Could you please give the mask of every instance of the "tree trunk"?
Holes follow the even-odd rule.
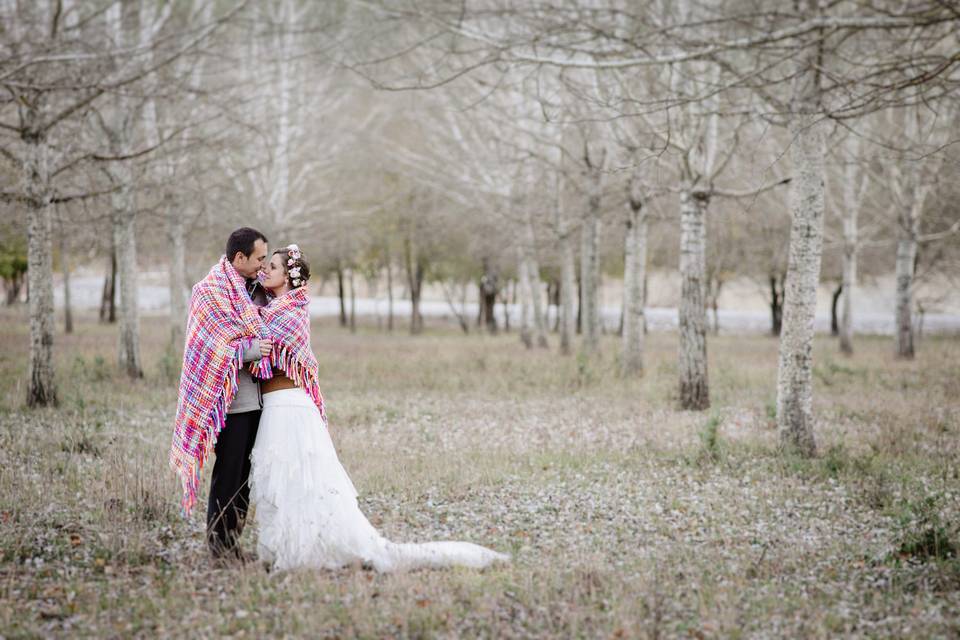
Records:
[[[582,272],[582,255],[581,258],[581,270],[577,270],[576,275],[577,297],[576,329],[576,335],[582,335],[583,296],[583,289],[582,280],[580,276]]]
[[[355,288],[354,269],[351,267],[349,271],[350,302],[349,325],[351,333],[356,333],[356,301]]]
[[[24,274],[21,272],[15,272],[7,284],[6,301],[7,305],[13,305],[19,302],[21,291],[23,290],[24,282]]]
[[[913,293],[913,284],[916,261],[919,230],[918,217],[911,210],[907,216],[902,216],[897,247],[895,272],[896,276],[896,332],[895,336],[896,354],[899,358],[911,359],[915,356],[914,333],[912,321]]]
[[[339,300],[339,307],[340,311],[339,316],[339,323],[341,327],[348,327],[348,322],[346,306],[346,295],[344,283],[344,277],[343,268],[338,261],[337,268],[338,296]]]
[[[423,330],[423,317],[420,309],[423,274],[422,266],[418,260],[416,265],[414,279],[415,286],[411,288],[412,315],[411,316],[411,334],[420,334]]]
[[[485,325],[489,334],[496,335],[498,329],[495,314],[495,308],[498,291],[498,276],[491,266],[490,261],[488,257],[483,257],[483,274],[481,277],[479,285],[480,319],[481,323]]]
[[[502,300],[502,305],[504,316],[504,332],[509,333],[511,329],[510,322],[510,291],[511,281],[508,280],[503,288],[501,296]],[[514,285],[514,295],[515,293],[515,283]]]
[[[49,172],[49,148],[45,140],[39,135],[27,141],[24,182],[29,199],[27,232],[28,236],[28,260],[27,283],[29,289],[30,335],[29,378],[27,393],[27,404],[32,407],[56,405],[58,401],[52,354],[55,321],[53,295],[52,241],[51,237],[52,207],[50,203]]]
[[[64,306],[64,325],[65,333],[69,334],[73,333],[73,320],[71,298],[70,273],[69,259],[66,239],[62,227],[59,234],[59,249],[63,282]]]
[[[643,286],[646,271],[647,215],[641,198],[631,193],[626,221],[622,331],[621,375],[630,376],[642,374],[643,370],[644,340],[644,311],[645,303]]]
[[[785,276],[778,277],[774,272],[769,275],[771,299],[771,322],[772,320],[771,332],[773,336],[780,336],[782,328],[782,321],[784,298]]]
[[[117,250],[117,261],[120,297],[118,366],[128,377],[135,379],[143,376],[139,342],[138,274],[136,252],[135,213],[130,178],[125,170],[119,177],[119,190],[112,196],[114,237]]]
[[[388,311],[387,328],[388,332],[392,332],[394,328],[394,309],[393,286],[393,279],[392,262],[388,253],[386,262],[387,274]]]
[[[839,321],[838,310],[840,297],[843,292],[843,286],[841,282],[834,291],[831,298],[831,336],[839,336]]]
[[[466,311],[466,301],[469,284],[466,282],[462,283],[452,282],[448,285],[448,281],[441,279],[440,284],[446,301],[459,326],[465,335],[469,335],[470,324],[467,319]],[[460,293],[459,306],[454,296],[459,288]]]
[[[861,205],[869,182],[869,172],[863,167],[868,158],[863,158],[863,140],[858,136],[849,134],[844,141],[845,153],[845,164],[841,176],[842,182],[842,219],[843,231],[842,276],[841,281],[842,293],[838,332],[841,353],[848,356],[853,354],[853,324],[852,319],[854,296],[854,289],[857,279],[857,265],[859,238],[858,219]]]
[[[599,206],[599,195],[590,199],[589,209],[581,226],[581,318],[583,339],[582,350],[586,355],[596,355],[599,349],[600,322],[598,300],[599,270],[599,239],[600,231]]]
[[[478,332],[483,325],[485,314],[485,302],[483,288],[483,276],[481,276],[477,283],[478,293],[477,313],[475,321],[476,330],[477,328]]]
[[[568,355],[572,352],[573,344],[573,335],[576,328],[574,318],[574,294],[577,289],[575,255],[573,243],[573,236],[569,229],[561,235],[560,242],[561,265],[560,304],[559,318],[560,324],[560,350],[562,355]],[[576,325],[580,324],[578,319]]]
[[[377,269],[376,271],[371,271],[368,275],[364,274],[364,280],[367,285],[368,297],[373,301],[374,307],[374,312],[376,317],[377,331],[382,333],[383,325],[383,320],[379,308],[379,301],[378,297],[379,293],[378,282],[381,270]]]
[[[529,349],[533,347],[533,330],[531,320],[531,306],[532,300],[531,287],[528,264],[525,258],[523,249],[518,246],[518,283],[521,309],[520,328],[520,339],[524,346]]]
[[[813,394],[812,381],[814,325],[817,291],[821,264],[824,203],[824,123],[820,121],[815,99],[806,96],[791,120],[791,152],[794,176],[790,183],[791,227],[778,371],[777,419],[781,445],[802,455],[813,455],[816,449],[813,427]],[[800,84],[815,85],[815,59],[807,62],[809,66],[796,81]],[[817,90],[804,85],[806,91]]]
[[[681,195],[681,243],[680,254],[681,296],[679,312],[679,369],[680,407],[685,410],[703,410],[710,406],[707,366],[705,296],[705,258],[706,228],[705,221],[710,195],[685,189]]]
[[[100,311],[100,322],[111,323],[116,323],[116,295],[117,267],[116,248],[113,239],[113,235],[111,232],[111,243],[108,274],[105,276],[103,292]]]
[[[525,260],[527,266],[528,288],[528,294],[533,316],[533,327],[536,345],[541,348],[548,348],[547,334],[548,330],[546,315],[544,308],[538,262],[536,256],[535,238],[529,211],[526,216],[524,228],[524,242],[522,248],[523,255],[521,259]]]
[[[857,223],[856,208],[851,212],[845,212],[844,225],[844,244],[843,251],[841,312],[839,326],[839,339],[841,352],[846,355],[852,355],[853,351],[852,332],[853,293],[856,282],[857,260]]]
[[[423,319],[420,310],[420,302],[421,290],[424,272],[423,267],[419,256],[414,257],[414,251],[411,240],[408,235],[404,240],[404,253],[408,283],[411,300],[411,310],[410,333],[413,335],[421,334],[423,327]]]
[[[168,283],[170,299],[170,345],[176,353],[184,346],[187,301],[186,297],[187,285],[185,258],[185,242],[182,212],[176,208],[172,194],[167,193],[164,198],[167,210],[167,230],[170,247],[170,265],[168,275]]]
[[[559,333],[560,315],[560,281],[555,279],[549,282],[547,295],[548,299],[548,325],[549,323],[549,310],[552,305],[554,313],[552,326],[550,330],[553,333]]]

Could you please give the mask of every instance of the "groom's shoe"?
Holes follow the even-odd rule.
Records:
[[[246,559],[238,544],[228,546],[217,540],[212,540],[209,544],[209,548],[214,562],[221,566],[233,566],[239,563],[242,565],[246,563]]]
[[[244,567],[248,565],[250,561],[244,553],[237,548],[233,550],[218,554],[213,554],[212,559],[215,567],[220,568],[233,568]]]

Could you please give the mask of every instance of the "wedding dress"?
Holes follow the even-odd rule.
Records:
[[[256,507],[256,518],[259,531],[258,554],[276,569],[311,568],[337,568],[358,561],[381,572],[456,565],[481,568],[497,561],[506,561],[510,556],[467,542],[394,543],[381,536],[359,509],[356,489],[339,460],[321,414],[309,396],[300,387],[269,392],[263,395],[263,408],[255,444],[251,456],[251,500]]]

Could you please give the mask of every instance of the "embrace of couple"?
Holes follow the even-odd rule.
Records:
[[[269,254],[266,236],[251,228],[241,228],[229,235],[224,256],[192,290],[170,463],[183,485],[182,512],[188,517],[197,500],[202,466],[212,448],[215,455],[207,514],[207,542],[215,559],[243,558],[238,542],[251,503],[256,506],[259,559],[275,569],[337,568],[356,563],[382,572],[454,565],[481,568],[510,556],[467,542],[394,543],[381,536],[359,509],[356,489],[340,462],[328,432],[323,398],[319,389],[318,364],[311,347],[308,290],[309,264],[295,243]]]

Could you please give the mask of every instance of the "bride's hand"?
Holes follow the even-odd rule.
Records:
[[[259,345],[261,357],[265,357],[269,356],[272,350],[273,342],[271,338],[263,339],[259,340]]]

